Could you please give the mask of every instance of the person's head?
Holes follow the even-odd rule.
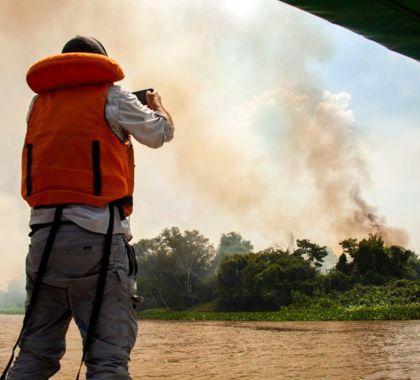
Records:
[[[75,53],[79,52],[92,53],[99,54],[107,56],[108,55],[103,45],[96,39],[92,37],[88,37],[82,36],[77,35],[77,36],[69,40],[64,46],[61,53]]]

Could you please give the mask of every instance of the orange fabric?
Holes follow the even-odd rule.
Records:
[[[104,115],[105,104],[110,83],[81,86],[77,79],[77,86],[61,88],[61,80],[57,88],[41,92],[34,103],[28,124],[22,158],[22,195],[31,207],[70,203],[78,203],[102,207],[115,200],[132,196],[134,185],[134,155],[130,140],[123,142],[111,131],[106,122]],[[95,192],[95,166],[100,169],[100,193]],[[99,161],[95,162],[92,149],[95,144],[99,147]],[[131,207],[125,207],[126,216],[131,212]],[[32,153],[28,162],[28,152]]]
[[[29,69],[26,79],[29,86],[34,92],[39,93],[59,88],[72,87],[82,85],[105,83],[110,83],[124,79],[124,74],[118,63],[108,57],[97,54],[87,53],[66,53],[47,57],[37,62]]]

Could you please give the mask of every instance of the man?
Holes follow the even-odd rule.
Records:
[[[48,379],[60,369],[59,362],[65,351],[65,337],[70,320],[74,318],[84,340],[84,359],[88,379],[131,379],[128,370],[129,353],[135,344],[137,325],[133,304],[137,301],[133,287],[135,272],[135,258],[126,243],[131,237],[128,217],[131,213],[134,182],[134,162],[130,136],[148,147],[157,148],[172,139],[174,130],[171,115],[163,108],[158,92],[146,92],[147,105],[143,105],[132,93],[112,83],[124,77],[118,64],[107,57],[107,52],[100,42],[93,38],[77,36],[65,44],[61,54],[46,58],[32,66],[27,75],[28,84],[38,95],[32,100],[27,119],[28,126],[22,160],[22,195],[31,207],[30,225],[33,231],[26,263],[27,281],[27,316],[19,343],[20,353],[9,373],[8,379]]]

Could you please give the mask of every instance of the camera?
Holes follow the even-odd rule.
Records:
[[[133,93],[138,99],[142,104],[147,105],[146,94],[147,91],[153,92],[154,90],[153,88],[150,88],[146,89],[134,92]]]

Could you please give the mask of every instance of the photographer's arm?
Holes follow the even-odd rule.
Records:
[[[173,138],[174,130],[171,117],[161,104],[160,97],[154,98],[152,106],[156,108],[156,111],[149,106],[143,105],[132,93],[118,85],[110,86],[107,103],[106,112],[106,118],[111,129],[122,139],[124,135],[129,134],[140,143],[152,148],[158,148]]]

